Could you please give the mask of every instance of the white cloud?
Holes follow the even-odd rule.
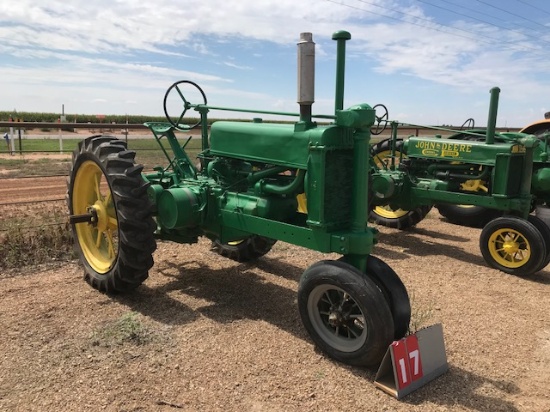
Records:
[[[229,61],[225,61],[223,64],[229,67],[234,68],[241,70],[250,70],[253,69],[249,66],[239,65],[235,63]]]
[[[169,84],[176,80],[188,78],[200,82],[214,96],[240,107],[265,105],[269,107],[296,110],[293,95],[282,95],[290,88],[279,83],[295,84],[295,76],[280,81],[278,75],[295,63],[294,46],[301,31],[312,31],[317,45],[318,77],[331,79],[336,48],[330,38],[333,32],[344,28],[352,33],[352,41],[348,43],[348,67],[365,66],[364,73],[351,73],[346,81],[354,97],[386,99],[396,106],[395,112],[433,122],[435,117],[447,123],[470,116],[463,107],[452,106],[450,94],[462,103],[468,99],[472,102],[467,109],[485,115],[474,103],[486,97],[489,87],[500,86],[509,102],[502,105],[509,124],[539,116],[550,87],[547,58],[550,35],[541,35],[538,41],[518,26],[508,30],[460,19],[439,24],[436,16],[427,14],[421,3],[403,1],[313,0],[159,0],[152,2],[133,0],[64,1],[56,0],[19,0],[0,3],[0,74],[3,96],[9,95],[9,103],[0,103],[0,108],[26,110],[47,111],[61,101],[73,101],[81,111],[94,111],[102,98],[105,110],[128,110],[124,105],[138,106],[140,112],[158,113],[160,107],[153,109],[153,101],[158,102]],[[322,82],[315,107],[330,111],[333,85]],[[420,86],[428,89],[433,96],[419,95]],[[392,95],[387,94],[388,84],[392,84]]]

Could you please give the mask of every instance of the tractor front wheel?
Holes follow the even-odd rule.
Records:
[[[394,339],[398,340],[404,337],[409,330],[411,315],[411,305],[407,290],[405,286],[395,271],[387,264],[382,260],[373,255],[369,255],[367,260],[366,271],[365,275],[375,282],[383,293],[386,300],[391,310],[394,327]],[[337,260],[340,262],[347,262],[345,256]]]
[[[354,267],[344,262],[325,260],[312,265],[302,275],[298,290],[298,305],[301,318],[305,328],[316,345],[330,357],[346,364],[358,366],[373,366],[379,364],[394,336],[394,328],[391,311],[383,292],[371,278],[363,274]]]
[[[390,266],[380,259],[374,256],[370,255],[367,260],[366,275],[370,277],[380,288],[384,294],[391,311],[394,325],[394,339],[398,340],[404,337],[409,330],[409,326],[411,317],[411,306],[409,297],[406,288],[397,274]]]
[[[110,136],[92,136],[79,143],[78,148],[73,152],[72,167],[69,178],[67,198],[71,225],[76,249],[85,268],[85,279],[92,287],[105,292],[122,292],[134,289],[146,279],[153,264],[152,254],[157,246],[153,236],[156,225],[153,219],[151,205],[147,195],[147,184],[141,177],[142,166],[134,163],[135,152],[126,150],[126,143]]]
[[[480,248],[485,261],[492,267],[507,273],[520,276],[527,276],[535,273],[543,267],[547,256],[547,245],[544,237],[540,230],[531,222],[517,217],[509,216],[498,218],[491,221],[482,229],[480,240]]]

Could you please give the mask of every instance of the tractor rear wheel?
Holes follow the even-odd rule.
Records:
[[[136,288],[147,278],[149,269],[153,266],[153,255],[156,245],[153,235],[156,225],[152,216],[152,208],[147,195],[148,184],[141,177],[142,166],[134,163],[135,152],[126,150],[126,143],[110,136],[92,136],[79,143],[78,148],[73,152],[72,165],[69,178],[67,199],[75,247],[85,268],[85,279],[92,287],[105,292],[124,292]]]
[[[491,221],[482,229],[480,240],[480,248],[485,261],[492,267],[507,273],[520,276],[527,276],[535,273],[542,268],[546,259],[548,246],[543,235],[535,225],[527,220],[512,216],[498,218]]]
[[[212,243],[212,250],[221,255],[228,258],[239,262],[250,261],[254,260],[268,253],[276,242],[276,240],[258,235],[254,235],[245,239],[231,242],[223,243],[218,240],[214,240]]]
[[[403,230],[408,229],[414,226],[424,219],[431,209],[431,206],[423,206],[410,210],[397,209],[395,210],[388,206],[376,206],[369,214],[369,221],[382,226]]]
[[[550,262],[550,227],[540,218],[535,215],[529,215],[528,221],[533,224],[542,235],[544,239],[546,247],[546,251],[545,258],[538,269],[536,271],[544,269]]]
[[[344,363],[357,366],[373,366],[379,364],[394,336],[394,328],[391,311],[383,292],[371,278],[363,274],[354,267],[341,261],[324,260],[311,265],[302,275],[298,290],[298,305],[301,318],[305,328],[316,345],[332,358]]]
[[[486,225],[489,221],[502,215],[501,211],[490,209],[484,207],[472,205],[446,204],[436,204],[436,207],[441,215],[447,219],[451,223],[464,226],[480,228]]]
[[[387,205],[382,206],[375,206],[369,213],[368,220],[379,225],[399,229],[407,229],[412,227],[424,219],[431,209],[431,206],[422,206],[412,210],[394,209]],[[370,147],[373,164],[380,170],[386,170],[397,166],[401,158],[408,157],[402,152],[403,148],[403,139],[396,139],[394,157],[392,157],[392,139],[386,139]]]

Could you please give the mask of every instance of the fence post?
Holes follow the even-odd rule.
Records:
[[[13,127],[10,127],[10,131],[11,145],[11,154],[15,154],[15,138],[14,131]]]
[[[62,134],[62,130],[61,126],[60,126],[58,130],[59,132],[59,146],[60,154],[64,153],[63,152],[63,147]],[[58,121],[59,124],[61,125],[61,118],[59,118]]]

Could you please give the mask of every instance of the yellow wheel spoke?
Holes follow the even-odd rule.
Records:
[[[96,199],[99,200],[102,198],[100,190],[100,180],[101,176],[97,174],[94,177],[94,191],[96,195]]]
[[[96,248],[99,248],[101,246],[101,242],[103,237],[103,233],[102,232],[98,230],[97,233],[95,244]]]
[[[110,259],[114,258],[115,256],[114,244],[113,240],[112,233],[109,229],[106,233],[106,235],[108,246],[108,255]]]
[[[111,230],[117,229],[118,227],[118,222],[116,216],[115,217],[111,216],[109,216],[108,221],[108,228]]]
[[[105,206],[108,207],[109,207],[109,206],[112,201],[112,195],[110,190],[109,190],[107,195],[104,201]]]

